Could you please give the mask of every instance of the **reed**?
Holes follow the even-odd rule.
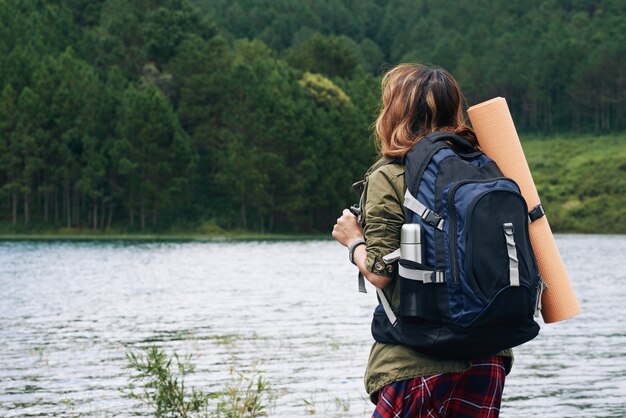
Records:
[[[169,356],[160,348],[152,346],[139,353],[126,352],[127,363],[126,368],[129,372],[130,386],[126,392],[129,397],[138,401],[140,405],[149,408],[155,417],[172,417],[189,418],[193,417],[236,418],[253,418],[267,416],[268,406],[274,397],[269,381],[255,371],[247,375],[236,371],[234,367],[230,367],[231,380],[226,383],[223,392],[208,392],[198,388],[186,385],[185,378],[195,371],[195,366],[191,361],[191,355],[180,357],[176,352]]]

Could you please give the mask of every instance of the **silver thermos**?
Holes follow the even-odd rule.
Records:
[[[422,249],[421,226],[418,224],[403,224],[401,231],[400,259],[416,262],[421,264],[423,256]]]

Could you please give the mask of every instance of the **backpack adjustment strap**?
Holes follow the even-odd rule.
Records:
[[[405,193],[404,200],[404,206],[421,217],[424,221],[435,227],[440,230],[443,230],[444,223],[444,219],[439,215],[425,206],[425,205],[418,201],[407,189]]]
[[[529,210],[528,216],[529,224],[542,217],[545,216],[545,211],[543,206],[540,202],[538,205],[534,207],[530,212]]]
[[[509,268],[510,286],[520,286],[518,262],[516,246],[514,238],[514,228],[512,223],[504,223],[503,226],[506,241],[508,258],[509,258]]]
[[[365,284],[365,279],[362,273],[360,271],[358,274],[358,288],[359,292],[363,293],[367,293],[367,290]]]
[[[435,284],[438,283],[445,283],[445,272],[443,271],[419,270],[406,268],[400,264],[399,267],[399,275],[405,279],[419,281],[426,284],[429,283]]]
[[[389,302],[382,289],[376,287],[377,294],[380,302],[383,307],[384,311],[390,322],[393,328],[397,323],[397,318],[390,305]]]
[[[537,293],[537,298],[535,306],[535,311],[534,315],[535,317],[539,317],[540,312],[542,309],[542,297],[544,290],[548,287],[541,276],[542,275],[539,275],[539,279]]]

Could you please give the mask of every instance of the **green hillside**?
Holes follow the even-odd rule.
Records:
[[[10,233],[34,233],[59,230],[148,234],[199,230],[297,234],[327,232],[342,209],[357,200],[349,187],[376,157],[370,130],[376,111],[381,73],[386,67],[407,61],[435,64],[450,70],[458,79],[471,104],[496,96],[506,97],[519,130],[526,136],[593,138],[567,141],[533,140],[527,146],[555,228],[562,231],[626,232],[620,217],[620,189],[624,155],[617,151],[626,131],[626,74],[623,57],[626,53],[626,2],[615,0],[529,0],[460,2],[449,0],[323,0],[299,3],[289,0],[145,0],[137,3],[120,0],[0,0],[0,230]],[[594,140],[614,144],[614,152],[598,155]]]
[[[568,137],[563,136],[539,139],[535,138],[523,141],[523,145],[533,176],[553,230],[561,232],[581,232],[626,233],[626,145],[626,134],[612,136],[590,136]]]

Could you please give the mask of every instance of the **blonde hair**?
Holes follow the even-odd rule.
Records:
[[[376,121],[374,132],[382,154],[391,157],[403,157],[417,141],[434,131],[449,131],[463,136],[476,145],[475,133],[466,125],[463,111],[464,97],[454,78],[444,70],[416,64],[401,64],[388,71],[383,78],[382,83],[381,109]]]

